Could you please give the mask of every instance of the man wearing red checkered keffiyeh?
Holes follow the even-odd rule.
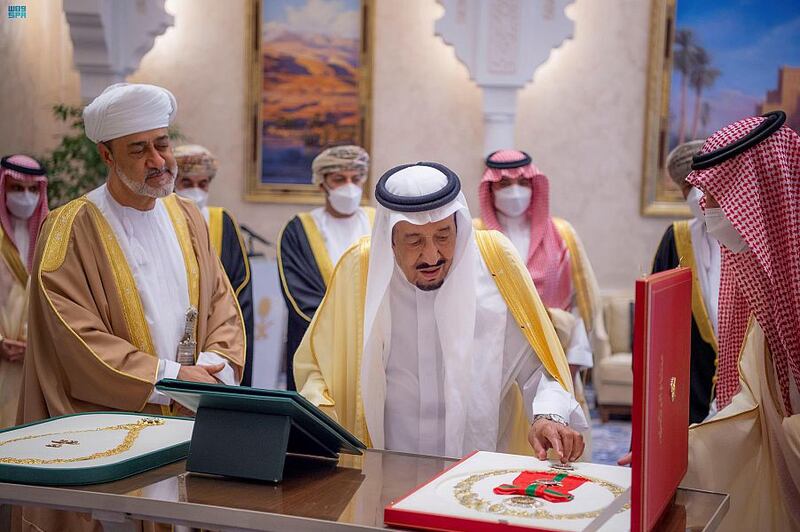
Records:
[[[690,466],[684,484],[731,493],[731,511],[724,524],[738,530],[800,530],[800,320],[800,136],[782,124],[786,116],[781,112],[741,120],[718,131],[706,141],[687,180],[704,192],[704,214],[709,231],[722,245],[722,272],[719,302],[719,363],[716,396],[719,411],[716,416],[690,429]]]
[[[593,354],[602,357],[610,348],[604,324],[598,285],[592,268],[577,232],[567,221],[550,216],[549,180],[534,164],[526,152],[514,150],[498,150],[489,155],[479,189],[481,220],[475,220],[475,228],[501,231],[512,241],[526,266],[559,334],[575,381],[576,395],[588,417],[588,408],[584,399],[579,370],[593,367]]]
[[[0,303],[0,429],[14,425],[22,378],[22,362],[26,351],[27,316],[27,301],[26,288],[38,236],[43,222],[48,212],[47,197],[47,178],[44,168],[35,160],[28,156],[19,154],[3,157],[0,161],[0,256],[0,293],[4,295]]]

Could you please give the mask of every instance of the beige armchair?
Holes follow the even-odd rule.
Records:
[[[610,414],[630,414],[632,402],[633,375],[632,370],[632,325],[633,297],[628,294],[616,294],[603,297],[604,317],[610,345],[610,350],[595,352],[594,367],[592,371],[592,379],[595,390],[597,407],[603,422],[607,422]]]

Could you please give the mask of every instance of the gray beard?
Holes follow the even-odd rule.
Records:
[[[177,176],[177,163],[169,170],[173,179],[161,187],[151,187],[144,182],[136,182],[130,179],[121,169],[118,165],[115,165],[115,172],[126,186],[130,190],[135,194],[156,199],[165,197],[172,193],[174,188],[174,184]]]
[[[419,289],[423,291],[434,291],[440,289],[443,284],[445,280],[446,279],[442,279],[442,280],[436,283],[432,284],[416,284],[415,286]]]

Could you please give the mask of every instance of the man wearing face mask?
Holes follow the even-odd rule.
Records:
[[[699,154],[694,157],[688,182],[703,192],[701,204],[709,233],[723,246],[719,303],[719,359],[716,399],[719,410],[713,417],[689,429],[689,469],[682,485],[731,494],[731,506],[722,526],[732,530],[800,530],[800,325],[800,135],[784,124],[787,115],[778,110],[759,117],[749,117],[723,128],[706,140]]]
[[[23,364],[26,348],[28,302],[26,291],[38,235],[48,211],[47,196],[47,178],[44,168],[35,160],[25,155],[11,155],[0,159],[0,233],[2,256],[0,263],[0,293],[4,294],[0,310],[0,429],[15,425],[22,377]]]
[[[175,148],[174,153],[178,167],[178,176],[175,183],[175,191],[179,196],[192,200],[200,211],[209,227],[209,234],[212,246],[218,255],[236,296],[243,316],[247,333],[246,364],[241,384],[248,387],[252,382],[253,321],[252,287],[249,261],[246,248],[238,224],[232,215],[223,207],[207,206],[209,187],[217,172],[219,162],[207,148],[197,145],[183,145]]]
[[[593,367],[593,353],[610,349],[604,324],[599,289],[594,273],[580,239],[572,226],[564,220],[550,216],[548,178],[538,170],[527,153],[515,150],[498,150],[486,158],[486,168],[479,189],[481,220],[475,222],[476,228],[498,230],[507,235],[525,263],[543,302],[550,311],[554,324],[561,334],[570,368],[575,382],[576,394],[588,417],[588,406],[583,395],[583,387],[579,370]]]
[[[666,165],[668,174],[680,189],[694,217],[690,220],[674,222],[665,232],[655,255],[652,272],[656,273],[682,266],[690,267],[693,273],[691,358],[690,365],[690,423],[699,423],[715,411],[713,406],[714,384],[717,366],[718,303],[720,278],[720,246],[716,239],[709,234],[699,202],[702,192],[687,182],[686,178],[691,170],[692,157],[700,150],[704,141],[696,140],[678,146],[668,156]]]
[[[280,233],[278,241],[278,264],[282,290],[289,312],[287,339],[287,388],[294,391],[293,356],[325,293],[334,268],[342,254],[361,237],[369,234],[375,209],[360,206],[363,195],[363,186],[368,174],[369,156],[362,147],[351,145],[330,147],[320,153],[312,163],[312,183],[319,186],[325,197],[325,205],[309,212],[301,213],[290,220]]]

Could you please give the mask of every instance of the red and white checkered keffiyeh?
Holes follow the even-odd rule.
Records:
[[[39,202],[28,222],[30,240],[28,256],[21,258],[27,267],[28,271],[31,271],[39,233],[42,224],[49,211],[47,199],[47,183],[48,179],[46,175],[33,175],[11,169],[0,167],[0,224],[3,230],[13,244],[19,249],[14,237],[14,229],[12,221],[12,216],[7,207],[5,187],[6,181],[10,179],[27,184],[38,183],[39,187]],[[12,155],[6,161],[18,166],[35,170],[41,170],[41,165],[34,159],[25,155]]]
[[[723,247],[722,273],[719,299],[720,345],[717,390],[718,408],[724,408],[739,390],[738,358],[746,330],[748,316],[753,313],[764,331],[773,360],[787,414],[791,414],[789,394],[789,372],[800,385],[800,137],[789,127],[783,126],[763,141],[740,154],[713,167],[692,172],[686,180],[716,199],[725,215],[747,243],[750,250],[735,255]],[[745,136],[763,121],[763,117],[751,117],[727,126],[714,134],[706,141],[700,153],[707,153],[723,147]]]
[[[526,212],[531,219],[530,244],[526,264],[543,303],[548,307],[569,310],[572,304],[572,285],[569,252],[549,213],[549,180],[532,163],[516,168],[505,169],[487,168],[484,172],[479,190],[479,196],[482,220],[487,229],[502,231],[502,226],[498,220],[490,183],[500,181],[503,176],[514,178],[522,178],[531,180],[532,188],[531,202]],[[522,153],[514,150],[501,150],[490,156],[493,162],[508,162],[521,160],[526,156]]]

